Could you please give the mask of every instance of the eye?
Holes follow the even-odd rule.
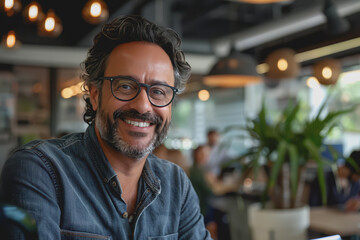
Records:
[[[113,81],[113,90],[115,91],[124,92],[124,93],[137,91],[138,87],[136,83],[133,81],[125,79],[117,79]]]
[[[166,95],[166,93],[163,88],[159,87],[152,87],[151,90],[151,94],[154,95],[161,96]]]

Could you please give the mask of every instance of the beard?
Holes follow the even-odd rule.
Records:
[[[170,122],[166,122],[162,128],[163,121],[160,117],[154,114],[149,113],[141,114],[134,109],[123,111],[119,109],[114,112],[113,117],[113,121],[109,118],[101,107],[101,103],[100,101],[98,111],[95,118],[95,123],[99,131],[101,138],[111,147],[115,150],[124,155],[130,158],[139,160],[143,158],[150,153],[163,142],[167,134],[168,130],[170,126]],[[127,118],[137,119],[143,121],[147,121],[155,125],[155,133],[153,137],[147,145],[148,146],[131,145],[124,140],[119,134],[117,130],[119,121],[122,121]],[[142,133],[133,133],[133,136],[138,137],[143,137],[146,136]]]

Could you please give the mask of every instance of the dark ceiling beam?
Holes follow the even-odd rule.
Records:
[[[242,51],[276,40],[313,28],[325,23],[326,19],[323,13],[321,3],[317,6],[314,6],[310,9],[293,13],[280,19],[268,22],[237,33],[224,36],[214,40],[212,43],[214,51],[217,56],[223,56],[227,55],[232,47],[239,51]],[[342,0],[337,2],[337,9],[339,16],[344,17],[360,11],[360,0]]]

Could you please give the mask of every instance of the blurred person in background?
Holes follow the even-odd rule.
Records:
[[[83,64],[86,108],[84,119],[89,125],[85,133],[75,133],[56,139],[34,141],[15,150],[5,164],[1,177],[2,198],[7,202],[21,207],[28,211],[36,220],[40,240],[61,239],[210,239],[210,233],[206,230],[194,189],[184,171],[177,165],[160,159],[151,153],[153,149],[160,145],[166,136],[171,120],[172,102],[176,94],[183,91],[191,69],[180,49],[180,38],[173,30],[161,27],[139,16],[125,16],[114,19],[111,23],[105,25],[95,38],[94,43]],[[23,239],[20,232],[13,231],[11,239]]]
[[[326,183],[327,197],[327,205],[339,207],[348,211],[360,211],[360,167],[355,167],[347,161],[344,165],[338,166],[337,171],[334,172],[332,171],[327,172],[325,176]],[[322,204],[321,193],[317,177],[316,177],[310,187],[309,202],[309,206],[321,206]],[[360,166],[360,151],[356,150],[350,154],[350,158],[355,162],[357,166]]]
[[[152,153],[158,157],[162,159],[164,159],[174,163],[181,167],[188,175],[189,170],[189,166],[188,165],[186,156],[183,154],[181,150],[177,149],[169,149],[163,144],[161,144],[161,145],[154,149]]]
[[[219,143],[220,139],[220,133],[215,129],[209,129],[207,132],[207,145],[212,149]]]
[[[221,238],[225,234],[229,234],[228,232],[224,233],[225,232],[218,231],[219,225],[223,230],[226,223],[222,222],[222,219],[216,219],[218,214],[220,210],[214,208],[211,204],[212,197],[221,196],[231,192],[235,192],[239,189],[240,185],[240,181],[226,182],[223,181],[216,176],[210,172],[206,171],[205,167],[209,159],[211,148],[207,145],[201,145],[193,150],[193,164],[189,171],[189,177],[199,198],[200,206],[201,211],[204,216],[205,224],[211,235],[215,239],[227,239],[225,238]],[[223,215],[226,213],[220,213]]]

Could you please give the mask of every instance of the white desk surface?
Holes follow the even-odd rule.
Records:
[[[360,212],[346,212],[335,208],[317,207],[312,207],[310,211],[310,230],[322,233],[329,235],[333,235],[338,234],[342,236],[360,235]]]

